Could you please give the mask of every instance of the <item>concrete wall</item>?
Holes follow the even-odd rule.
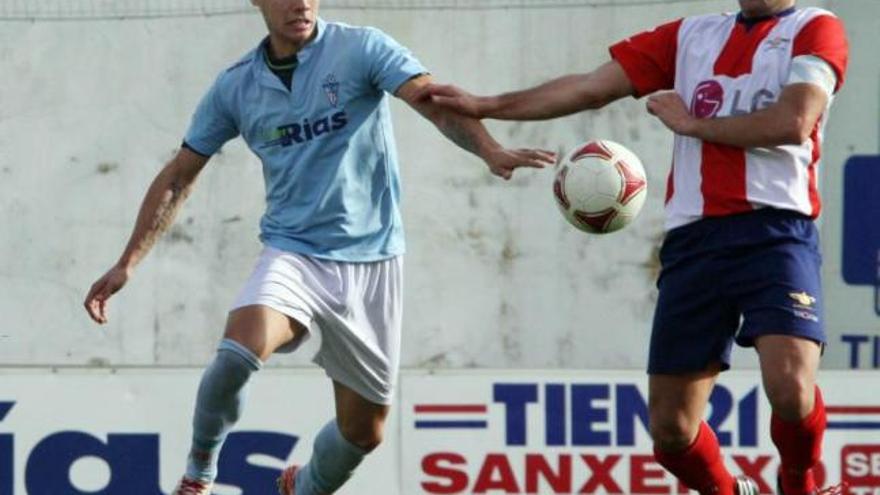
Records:
[[[257,13],[251,15],[155,20],[0,23],[0,316],[0,363],[67,365],[200,365],[207,361],[222,330],[225,313],[258,254],[257,223],[263,207],[260,167],[241,141],[231,142],[206,170],[175,225],[111,304],[111,323],[103,328],[91,324],[80,306],[88,287],[121,253],[146,186],[179,144],[195,104],[217,73],[258,42],[265,30]],[[589,138],[608,138],[624,143],[643,158],[650,178],[649,201],[633,227],[608,237],[584,236],[563,223],[550,195],[552,173],[525,171],[508,184],[491,177],[479,160],[457,149],[412,111],[395,102],[396,129],[402,160],[408,240],[403,365],[417,367],[523,367],[642,368],[655,298],[656,252],[662,233],[662,197],[670,155],[671,135],[643,111],[643,102],[629,100],[599,111],[543,123],[490,123],[490,128],[504,144],[566,149]],[[381,27],[413,50],[440,80],[455,82],[476,92],[491,93],[532,85],[562,73],[588,70],[607,59],[606,46],[629,34],[679,16],[736,7],[734,2],[717,0],[641,6],[394,10],[334,10],[328,0],[324,18]],[[853,41],[853,64],[848,87],[838,100],[830,125],[823,178],[828,206],[824,228],[832,325],[844,324],[870,304],[871,290],[844,287],[839,275],[840,166],[851,153],[877,153],[879,73],[875,50],[880,4],[869,0],[801,2],[829,6],[845,19]],[[273,361],[273,365],[301,365],[310,360],[309,350]],[[832,346],[827,365],[845,366],[845,348]],[[872,311],[857,323],[874,332],[880,327]],[[736,356],[747,367],[755,364],[750,352]]]

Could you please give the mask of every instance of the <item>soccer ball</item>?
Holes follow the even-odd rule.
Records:
[[[646,199],[647,183],[644,169],[638,157],[622,145],[608,140],[597,140],[581,144],[563,158],[557,169],[553,189],[556,202],[567,221],[580,230],[591,233],[610,233],[621,229],[630,223],[640,211]]]

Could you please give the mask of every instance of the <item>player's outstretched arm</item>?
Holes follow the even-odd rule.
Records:
[[[541,168],[554,164],[555,154],[550,151],[531,149],[521,149],[511,150],[503,148],[488,132],[480,121],[476,118],[458,113],[432,102],[425,90],[431,83],[431,76],[424,75],[412,79],[399,88],[396,95],[407,103],[433,123],[449,139],[462,148],[482,158],[488,165],[492,173],[506,179],[510,179],[515,169],[521,167]]]
[[[691,115],[685,104],[678,94],[672,92],[660,93],[649,97],[647,104],[648,111],[659,118],[667,127],[677,134],[696,138],[708,142],[744,148],[772,147],[783,145],[799,145],[808,140],[817,123],[827,106],[828,96],[822,88],[814,84],[800,83],[785,86],[777,102],[762,110],[747,114],[727,117],[700,119]]]
[[[451,109],[459,113],[476,118],[489,118],[507,120],[543,120],[555,118],[591,109],[598,109],[618,99],[634,94],[634,89],[622,66],[616,61],[610,61],[590,73],[569,75],[558,78],[529,89],[493,96],[482,97],[473,95],[452,85],[432,85],[426,90],[432,100],[437,104]]]
[[[146,255],[161,235],[171,224],[177,212],[188,195],[197,176],[208,161],[207,157],[202,156],[183,147],[177,154],[162,170],[153,181],[144,198],[134,228],[127,245],[119,260],[100,278],[92,285],[84,302],[85,309],[95,322],[102,324],[107,322],[106,304],[108,299],[125,285],[131,275],[134,268]]]

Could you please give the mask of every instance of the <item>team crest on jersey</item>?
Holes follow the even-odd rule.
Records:
[[[765,49],[770,50],[781,49],[791,42],[792,39],[778,36],[770,39],[765,42]]]
[[[322,86],[325,93],[330,103],[333,107],[337,107],[339,102],[339,92],[340,84],[332,73],[324,78]]]

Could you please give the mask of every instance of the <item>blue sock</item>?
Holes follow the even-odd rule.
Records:
[[[217,461],[221,447],[228,432],[239,418],[246,398],[246,385],[251,374],[262,367],[262,362],[254,353],[237,342],[224,338],[219,345],[217,354],[213,362],[205,371],[202,377],[197,396],[193,424],[193,439],[186,470],[187,477],[205,481],[213,481],[217,473]]]
[[[349,442],[342,436],[335,419],[325,425],[319,433],[315,440],[313,454],[309,462],[301,469],[297,473],[295,486],[297,495],[321,495],[333,493],[345,483],[352,475],[354,470],[360,463],[368,452]]]

